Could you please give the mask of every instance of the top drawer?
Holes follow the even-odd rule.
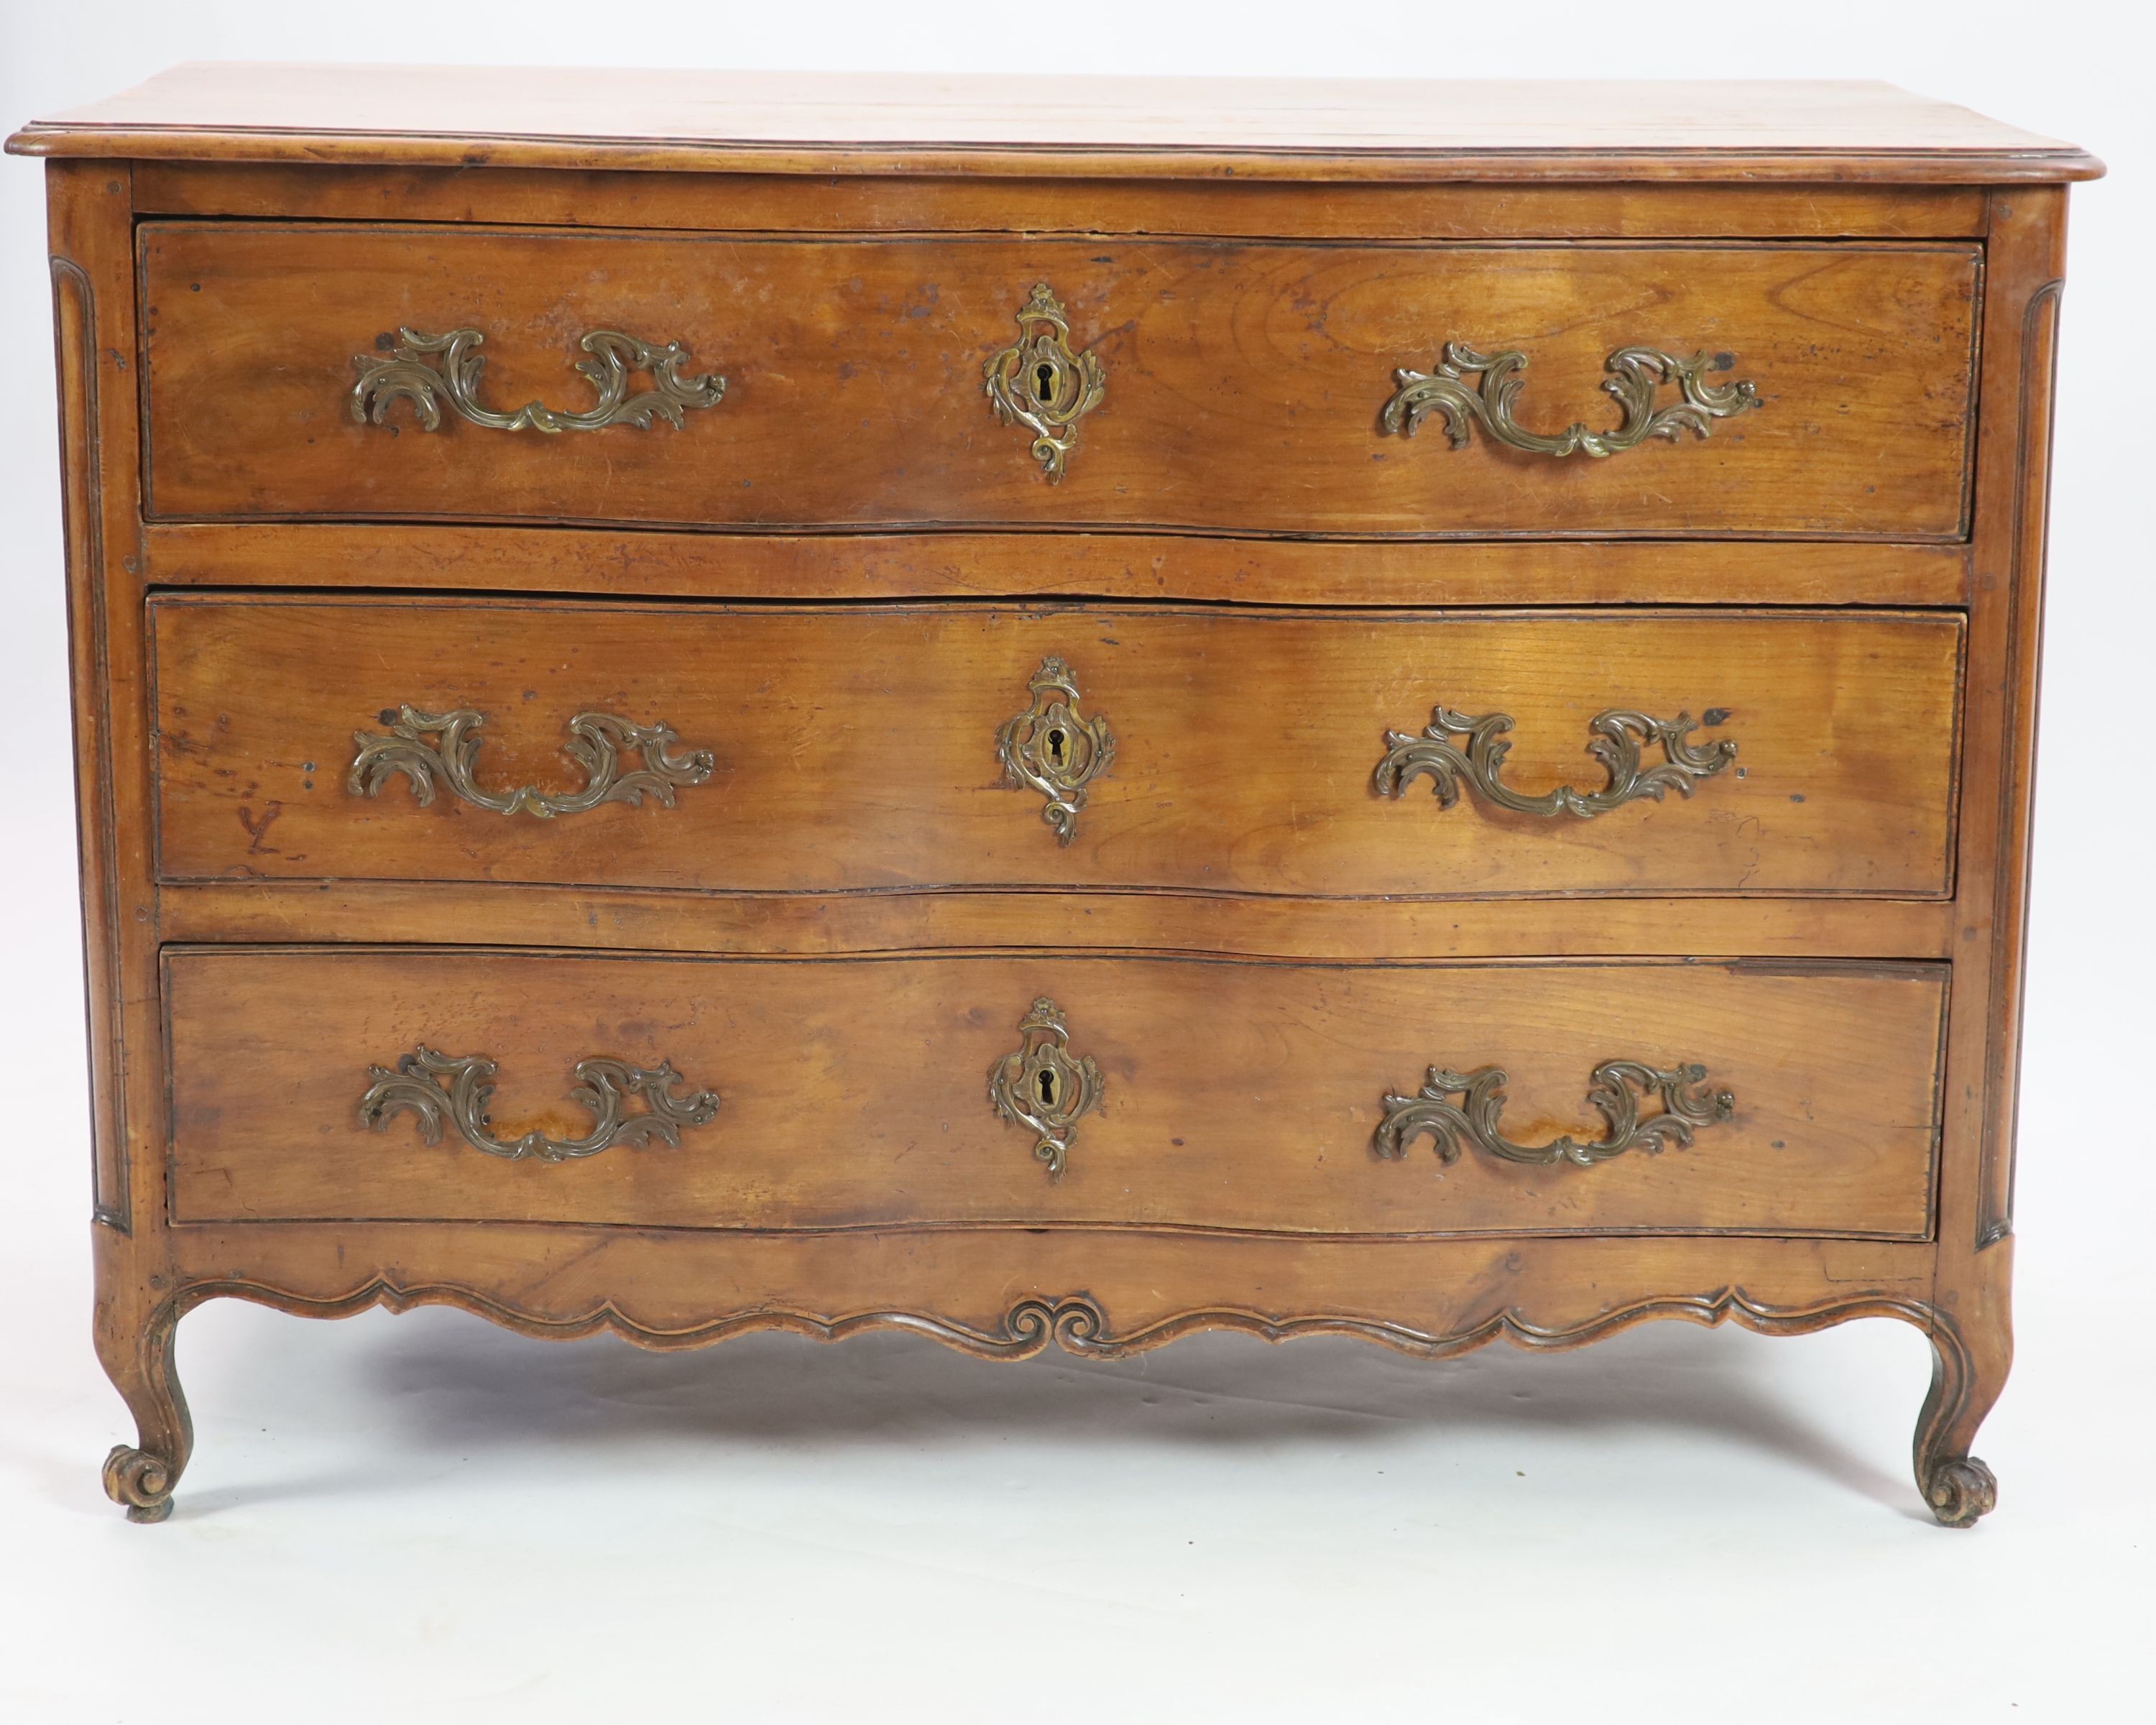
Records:
[[[644,522],[748,528],[956,526],[1131,526],[1383,536],[1621,535],[1955,539],[1964,531],[1979,251],[1974,245],[1739,244],[1389,245],[955,239],[803,240],[414,227],[158,223],[141,228],[150,512],[161,517],[369,516]],[[475,331],[484,347],[399,347],[399,329],[434,338]],[[1620,447],[1556,454],[1575,424]],[[998,417],[990,372],[1022,418]]]

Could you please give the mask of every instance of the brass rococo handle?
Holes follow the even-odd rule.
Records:
[[[1486,356],[1455,341],[1446,343],[1435,372],[1425,373],[1403,367],[1394,372],[1397,388],[1381,411],[1384,431],[1411,436],[1430,412],[1440,413],[1451,447],[1464,448],[1477,424],[1493,442],[1521,450],[1562,459],[1578,452],[1599,459],[1635,448],[1652,438],[1675,441],[1681,430],[1707,437],[1712,422],[1761,406],[1753,382],[1709,383],[1705,373],[1733,367],[1733,357],[1699,352],[1687,360],[1649,347],[1624,347],[1607,357],[1603,388],[1623,408],[1623,422],[1615,430],[1596,432],[1578,421],[1555,436],[1527,431],[1512,416],[1529,358],[1522,351],[1510,350]],[[1655,405],[1657,391],[1666,383],[1676,383],[1681,399],[1658,409]],[[1466,382],[1468,373],[1480,373],[1477,385]]]
[[[1428,776],[1441,807],[1454,807],[1464,783],[1496,807],[1529,815],[1594,817],[1638,798],[1661,800],[1670,789],[1688,798],[1696,783],[1719,773],[1736,758],[1739,745],[1727,737],[1701,745],[1688,741],[1699,725],[1720,726],[1732,716],[1728,709],[1709,708],[1697,722],[1685,712],[1667,721],[1629,710],[1609,709],[1591,720],[1588,752],[1605,769],[1608,783],[1590,793],[1564,786],[1538,796],[1523,795],[1502,782],[1501,775],[1515,720],[1502,711],[1470,716],[1440,705],[1423,733],[1385,732],[1386,751],[1373,776],[1376,793],[1398,799],[1417,776]],[[1642,766],[1643,745],[1652,741],[1666,758],[1650,768]],[[1464,751],[1454,739],[1467,739]]]
[[[434,802],[437,777],[460,799],[487,811],[511,815],[526,812],[542,819],[583,811],[609,801],[638,805],[646,794],[670,808],[676,788],[701,784],[711,776],[716,760],[708,749],[673,753],[679,737],[665,723],[644,726],[606,713],[579,713],[570,718],[565,751],[587,771],[587,784],[577,792],[553,795],[527,784],[506,793],[488,793],[476,783],[475,772],[484,716],[471,708],[432,715],[407,705],[380,716],[393,732],[388,737],[354,732],[357,751],[346,779],[350,795],[375,797],[397,773],[408,778],[416,801],[424,806]],[[637,756],[637,767],[624,771],[624,750]]]
[[[1034,1158],[1045,1165],[1051,1181],[1060,1181],[1075,1133],[1075,1122],[1099,1104],[1105,1087],[1098,1066],[1091,1055],[1072,1056],[1065,1018],[1051,998],[1038,998],[1019,1024],[1021,1047],[994,1061],[988,1071],[988,1097],[998,1117],[1035,1133]]]
[[[997,748],[1006,785],[1033,790],[1045,798],[1041,816],[1065,846],[1073,842],[1077,817],[1086,803],[1090,783],[1106,771],[1115,758],[1116,740],[1105,716],[1085,717],[1077,710],[1079,694],[1070,668],[1060,657],[1046,656],[1029,684],[1032,704],[1007,721],[998,732]]]
[[[619,331],[599,329],[583,336],[580,345],[588,357],[575,363],[598,393],[597,403],[584,412],[556,411],[535,400],[509,413],[486,408],[476,394],[485,362],[481,331],[467,326],[433,336],[401,327],[386,357],[355,355],[359,377],[350,393],[351,416],[362,424],[382,424],[388,408],[399,398],[408,401],[424,429],[439,429],[444,400],[458,416],[482,428],[511,431],[533,429],[544,434],[599,429],[619,424],[648,429],[657,418],[680,429],[685,409],[715,407],[724,395],[726,379],[716,374],[680,375],[690,353],[679,341],[657,346]],[[629,381],[637,372],[649,372],[653,387],[631,395]]]
[[[1019,425],[1032,434],[1031,451],[1051,483],[1060,483],[1078,437],[1078,422],[1100,403],[1105,389],[1105,367],[1092,351],[1073,351],[1065,310],[1045,281],[1035,285],[1025,305],[1016,314],[1021,334],[1015,342],[991,357],[983,366],[984,388],[998,423]]]
[[[439,1143],[445,1118],[468,1145],[492,1157],[556,1163],[587,1158],[618,1145],[643,1145],[656,1140],[678,1149],[681,1128],[706,1125],[715,1117],[721,1099],[710,1091],[675,1095],[683,1079],[669,1061],[645,1070],[609,1057],[593,1057],[576,1063],[572,1099],[595,1116],[593,1130],[580,1138],[560,1140],[535,1129],[510,1141],[493,1135],[488,1113],[498,1064],[485,1056],[451,1057],[420,1045],[393,1069],[369,1065],[370,1084],[357,1108],[361,1124],[381,1132],[394,1113],[411,1111],[424,1142]],[[640,1114],[625,1114],[624,1102],[629,1095],[640,1096],[646,1107]]]
[[[1601,1139],[1584,1142],[1565,1135],[1539,1147],[1507,1141],[1499,1125],[1507,1074],[1490,1065],[1464,1073],[1433,1065],[1416,1096],[1387,1095],[1372,1147],[1381,1158],[1401,1159],[1415,1137],[1427,1133],[1444,1163],[1455,1162],[1467,1142],[1503,1161],[1519,1164],[1593,1166],[1635,1148],[1647,1153],[1691,1144],[1696,1128],[1729,1121],[1736,1102],[1729,1090],[1708,1088],[1706,1067],[1693,1062],[1666,1070],[1633,1060],[1611,1060],[1594,1067],[1587,1099],[1604,1117],[1606,1129]],[[1659,1099],[1662,1111],[1642,1121],[1639,1102],[1649,1096]]]

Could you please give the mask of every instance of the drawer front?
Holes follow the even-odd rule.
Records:
[[[1282,614],[953,606],[798,610],[434,600],[185,599],[155,603],[160,870],[171,881],[238,877],[526,882],[752,891],[903,891],[932,887],[1121,888],[1327,896],[1625,892],[1938,896],[1947,890],[1962,626],[1958,618],[1873,613]]]
[[[1353,1235],[1719,1230],[1922,1236],[1928,1229],[1944,966],[1566,963],[1320,967],[1071,956],[779,961],[187,948],[167,954],[175,1218],[182,1222],[307,1218],[526,1220],[740,1229],[870,1229],[903,1225],[1137,1226]]]
[[[750,526],[973,524],[1156,526],[1369,535],[1753,535],[1942,539],[1964,532],[1979,249],[1965,244],[1313,245],[1117,240],[773,240],[565,232],[162,222],[141,228],[150,511],[160,517],[450,516]]]

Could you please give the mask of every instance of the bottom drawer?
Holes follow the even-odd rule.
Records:
[[[167,953],[173,1217],[179,1224],[260,1219],[518,1220],[741,1230],[1113,1226],[1344,1235],[1720,1231],[1922,1237],[1928,1234],[1946,966],[1867,963],[1515,962],[1312,965],[1060,955],[808,960],[639,957],[407,950],[178,948]]]

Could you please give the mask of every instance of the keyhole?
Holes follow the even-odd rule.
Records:
[[[1044,1067],[1039,1071],[1037,1080],[1040,1101],[1045,1106],[1053,1108],[1057,1102],[1059,1085],[1054,1069]]]
[[[1060,727],[1050,729],[1047,737],[1048,751],[1051,764],[1059,768],[1065,764],[1067,740],[1065,732]]]
[[[1050,362],[1042,362],[1037,367],[1034,377],[1036,398],[1044,404],[1050,403],[1054,400],[1055,369]]]

